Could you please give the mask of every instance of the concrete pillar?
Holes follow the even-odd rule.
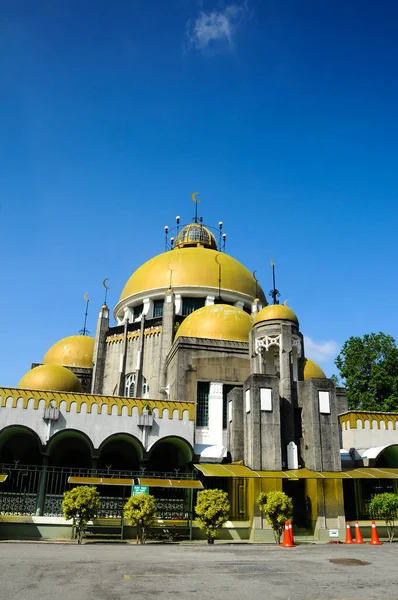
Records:
[[[144,337],[145,325],[145,318],[142,314],[141,319],[140,336],[138,346],[136,361],[136,380],[134,392],[134,397],[138,398],[142,397],[143,383],[143,376],[142,369],[143,365],[144,345],[145,341]]]
[[[162,329],[159,360],[159,391],[165,399],[167,398],[167,394],[165,390],[167,383],[167,372],[166,359],[173,342],[175,333],[174,329],[175,323],[175,293],[170,289],[166,292],[165,296],[162,321]]]
[[[127,319],[124,324],[124,329],[123,338],[122,349],[120,357],[119,369],[118,384],[118,396],[125,396],[125,372],[126,368],[127,346],[127,342],[128,328],[129,322]]]
[[[109,328],[109,308],[104,304],[100,310],[97,324],[93,356],[93,368],[91,393],[96,394],[101,394],[102,390],[106,357],[106,339]]]
[[[43,471],[42,469],[40,480],[37,500],[36,511],[36,516],[41,516],[44,514],[45,500],[46,493],[47,473],[47,468],[49,464],[49,456],[45,455],[42,461]]]
[[[227,448],[231,455],[233,461],[237,461],[244,460],[244,427],[243,392],[243,388],[233,388],[228,395],[228,406],[227,431],[228,429]]]
[[[262,304],[260,300],[257,298],[252,302],[251,309],[251,315],[254,319],[257,314],[262,308]]]
[[[255,470],[282,470],[281,444],[281,422],[278,378],[274,376],[260,375],[252,375],[244,382],[243,413],[245,447],[244,458],[246,466]]]
[[[298,382],[298,396],[299,404],[302,408],[302,419],[303,441],[301,449],[302,457],[307,468],[316,471],[341,471],[340,446],[339,434],[340,430],[338,415],[339,409],[334,382],[328,379],[311,379],[304,382]]]
[[[280,363],[280,392],[282,412],[283,461],[287,464],[287,446],[291,441],[295,441],[294,418],[294,410],[292,392],[292,367],[291,363],[292,349],[292,325],[287,323],[281,323],[281,330]]]
[[[208,432],[210,444],[217,445],[222,445],[223,439],[223,384],[219,382],[210,382],[208,406],[209,418]]]

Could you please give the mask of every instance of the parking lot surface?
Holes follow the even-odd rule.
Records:
[[[156,597],[182,599],[187,598],[227,600],[258,599],[309,600],[326,599],[398,599],[398,544],[385,544],[380,547],[332,545],[301,545],[291,549],[283,549],[275,545],[218,544],[211,546],[197,544],[150,544],[146,545],[90,543],[80,546],[68,544],[22,543],[0,543],[0,600],[121,600],[134,598],[144,600]]]

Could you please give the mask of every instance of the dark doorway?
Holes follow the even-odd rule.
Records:
[[[296,527],[303,528],[310,528],[310,522],[308,516],[307,503],[305,491],[305,480],[289,481],[283,480],[283,490],[293,501],[294,512],[293,515],[293,522]]]

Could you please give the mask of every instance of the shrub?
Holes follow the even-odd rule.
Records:
[[[276,543],[280,543],[281,537],[286,521],[291,520],[293,515],[293,504],[292,499],[283,492],[279,491],[272,491],[267,493],[261,492],[258,498],[257,502],[267,521],[272,527]]]
[[[77,543],[81,544],[85,529],[87,523],[95,517],[98,511],[100,504],[100,497],[96,488],[88,486],[79,486],[65,492],[62,504],[62,508],[65,519],[74,519],[75,528]]]
[[[393,493],[382,493],[374,496],[371,501],[369,507],[369,511],[372,518],[376,518],[383,519],[386,523],[389,542],[392,542],[395,534],[395,520],[398,516],[398,495]]]
[[[131,496],[126,503],[124,509],[124,516],[129,520],[131,524],[137,526],[137,543],[145,544],[146,539],[146,529],[155,522],[157,518],[156,513],[156,506],[155,499],[152,495],[140,494],[135,496]]]
[[[198,518],[199,526],[205,533],[209,544],[213,544],[218,534],[218,530],[229,519],[230,505],[227,492],[217,489],[209,489],[198,492],[197,502],[195,507],[195,511]]]

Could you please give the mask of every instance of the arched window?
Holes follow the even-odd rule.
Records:
[[[135,373],[131,373],[133,374],[128,375],[127,380],[126,378],[125,395],[127,397],[134,397],[135,395],[135,387],[136,377]]]
[[[136,373],[132,373],[127,376],[126,380],[125,389],[125,396],[130,398],[135,397]],[[142,377],[142,386],[141,393],[136,397],[143,398],[149,398],[149,386],[145,377]]]

